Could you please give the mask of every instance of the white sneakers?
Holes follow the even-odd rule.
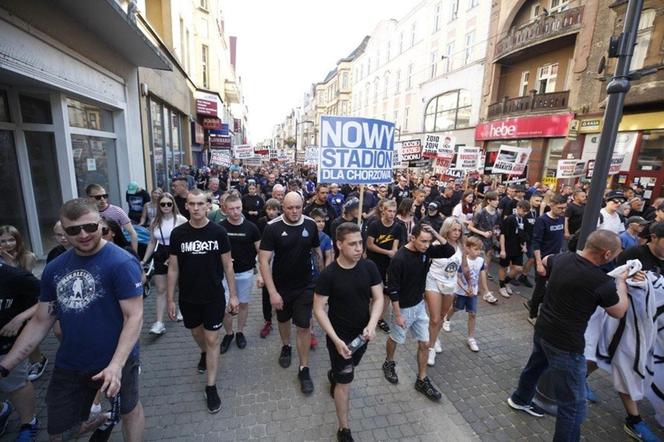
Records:
[[[479,352],[479,348],[475,339],[473,338],[468,338],[467,344],[471,351],[475,352]]]
[[[177,322],[179,322],[183,321],[183,317],[178,307],[177,312],[177,318],[176,316]]]
[[[508,298],[512,295],[508,292],[507,287],[507,286],[503,287],[500,287],[499,290],[499,294],[505,298]]]
[[[451,330],[451,323],[446,316],[443,320],[443,322],[442,329],[446,332],[450,332]]]
[[[496,304],[498,300],[491,292],[487,292],[487,293],[483,295],[483,299],[488,303],[492,304]]]
[[[436,339],[434,348],[435,352],[435,353],[439,354],[443,351],[441,343],[439,339]]]
[[[427,365],[429,366],[433,366],[435,365],[436,357],[436,352],[434,348],[429,348],[428,350],[428,354]]]
[[[161,335],[165,333],[167,331],[163,322],[155,322],[152,326],[149,332],[151,334],[157,335]]]

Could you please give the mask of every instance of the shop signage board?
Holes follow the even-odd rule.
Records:
[[[217,105],[216,101],[212,100],[202,99],[196,99],[196,110],[197,114],[206,116],[217,117],[218,113],[217,112]]]
[[[333,182],[343,184],[373,184],[390,183],[392,178],[395,124],[387,121],[358,117],[321,116],[320,145],[319,155],[318,182],[325,183]]]
[[[204,142],[204,129],[202,125],[195,122],[192,122],[192,126],[193,128],[192,132],[193,138],[193,143],[198,144],[203,144]]]
[[[231,138],[230,136],[222,135],[217,135],[213,136],[211,133],[210,138],[210,146],[225,147],[230,148],[231,146]]]
[[[556,175],[556,179],[563,179],[574,178],[579,177],[584,175],[586,163],[582,160],[574,159],[568,160],[558,160]]]
[[[250,145],[238,145],[233,147],[234,153],[234,158],[239,159],[245,159],[250,158],[254,156],[254,150],[252,146]]]
[[[553,137],[566,137],[568,133],[568,126],[573,117],[571,113],[559,114],[541,116],[531,116],[494,121],[477,124],[475,131],[475,140],[483,140],[517,139],[526,138]]]
[[[210,164],[217,165],[223,167],[229,167],[232,163],[230,152],[230,150],[222,149],[224,150],[218,149],[211,150]]]
[[[520,175],[524,173],[532,149],[529,147],[523,148],[506,145],[501,145],[495,162],[493,166],[492,173],[497,174]]]
[[[205,117],[207,118],[202,118],[201,122],[204,129],[212,130],[216,130],[221,129],[221,120],[217,118],[211,117]]]
[[[481,149],[479,147],[475,147],[461,146],[457,155],[456,168],[464,170],[471,171],[480,170]]]
[[[421,140],[417,139],[412,140],[406,140],[400,142],[401,149],[400,154],[400,158],[401,162],[404,162],[418,160],[422,158],[422,149]]]

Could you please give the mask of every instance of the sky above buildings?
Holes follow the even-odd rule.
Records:
[[[334,68],[338,60],[350,54],[360,43],[365,36],[370,34],[381,20],[393,18],[400,19],[417,4],[418,0],[224,0],[224,13],[227,35],[234,35],[238,37],[237,73],[242,77],[243,91],[249,111],[249,137],[251,142],[255,143],[271,137],[274,125],[283,121],[290,109],[301,104],[303,95],[313,83],[322,81],[327,73]]]

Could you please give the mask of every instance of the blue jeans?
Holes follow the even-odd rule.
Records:
[[[563,351],[552,346],[535,334],[533,340],[533,349],[530,357],[520,376],[517,389],[511,396],[512,401],[521,405],[530,404],[535,394],[535,389],[542,374],[547,370],[553,385],[558,408],[555,430],[553,441],[557,442],[580,441],[580,427],[586,416],[586,361],[583,354]]]

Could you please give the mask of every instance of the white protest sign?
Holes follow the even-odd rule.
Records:
[[[480,166],[481,149],[478,147],[473,147],[461,146],[457,155],[456,168],[469,171],[479,170]]]
[[[421,141],[418,139],[412,140],[401,141],[401,152],[400,159],[402,163],[404,162],[417,160],[421,159],[422,155],[422,148]]]
[[[251,167],[258,167],[262,166],[262,158],[259,156],[253,156],[253,157],[245,159],[242,162],[244,166]]]
[[[575,159],[569,160],[558,160],[556,175],[556,179],[563,179],[579,177],[584,175],[585,163],[584,161]]]
[[[250,145],[238,145],[233,147],[234,153],[234,158],[239,159],[245,159],[250,158],[254,156],[254,148]]]
[[[492,173],[496,174],[521,175],[525,170],[529,156],[532,150],[530,147],[525,148],[515,147],[507,145],[501,145],[499,151],[492,169]]]
[[[313,146],[307,146],[305,152],[305,156],[304,160],[305,164],[314,165],[315,165],[319,162],[318,161],[319,152],[318,146],[311,145]]]
[[[210,164],[218,165],[224,167],[229,167],[232,163],[230,151],[226,150],[211,150]]]
[[[452,157],[456,154],[455,148],[456,138],[451,136],[444,136],[442,144],[439,145],[438,152],[438,156],[448,157]]]
[[[450,168],[452,157],[437,157],[434,161],[432,169],[435,174],[442,176],[446,175],[449,168]]]
[[[386,121],[357,117],[321,116],[320,148],[319,159],[318,182],[348,184],[379,184],[392,182],[392,177],[395,123]]]
[[[438,156],[439,148],[441,141],[441,136],[437,135],[426,135],[422,152],[422,158],[434,158]]]

